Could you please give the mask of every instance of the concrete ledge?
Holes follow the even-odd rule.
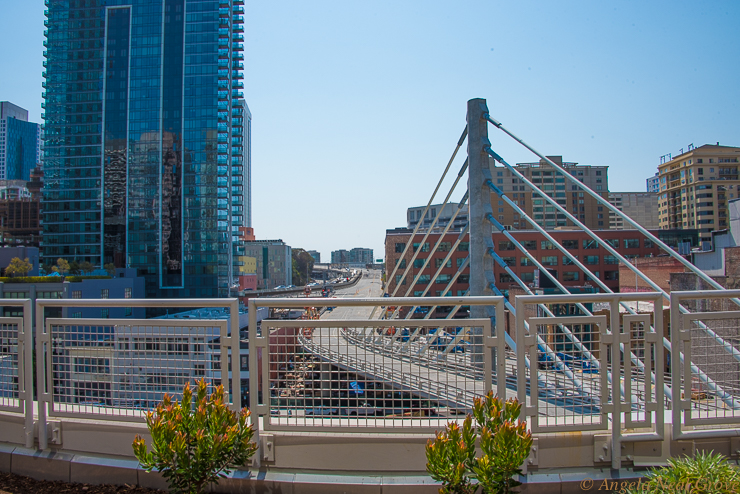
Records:
[[[440,485],[423,473],[401,472],[380,472],[376,474],[354,475],[350,472],[330,471],[308,473],[289,469],[277,469],[273,468],[256,471],[236,470],[219,481],[218,485],[210,485],[208,491],[229,494],[311,494],[315,493],[404,494],[432,494],[438,492]],[[9,444],[0,444],[0,471],[7,471],[41,480],[56,480],[89,483],[135,484],[145,487],[167,490],[168,484],[159,472],[146,473],[134,458],[54,451],[40,451]],[[519,480],[525,483],[520,487],[521,492],[535,494],[581,494],[585,492],[615,492],[626,487],[635,487],[642,476],[641,471],[626,470],[613,471],[608,468],[582,469],[578,468],[558,469],[534,471]]]
[[[17,446],[10,445],[0,444],[0,471],[7,472],[11,472],[11,466],[12,454],[16,447]]]
[[[350,493],[365,494],[381,494],[382,488],[382,477],[378,476],[364,476],[334,475],[330,476],[315,474],[297,473],[293,483],[293,490],[294,494],[323,494],[321,493],[331,494],[335,493],[340,494]]]
[[[237,470],[226,476],[226,478],[221,479],[217,485],[211,484],[209,487],[209,492],[216,492],[226,494],[293,494],[293,484],[295,477],[294,473],[268,473],[264,471],[251,472],[244,470]]]
[[[93,456],[75,455],[70,464],[70,478],[72,482],[86,483],[91,484],[121,484],[138,485],[138,478],[137,474],[138,460],[127,458],[116,458]]]
[[[148,472],[139,466],[137,461],[136,472],[139,486],[153,489],[168,490],[168,484],[162,474],[156,471]]]
[[[74,455],[69,453],[47,450],[42,451],[34,449],[29,449],[20,447],[16,447],[12,454],[11,465],[11,473],[25,476],[40,480],[57,480],[70,482],[70,466]]]

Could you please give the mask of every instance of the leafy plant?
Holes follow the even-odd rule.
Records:
[[[115,275],[116,269],[115,264],[113,263],[105,263],[104,268],[108,274],[111,277]]]
[[[192,403],[193,393],[189,383],[185,385],[181,404],[166,394],[154,412],[147,412],[147,425],[152,437],[152,451],[148,453],[144,439],[137,435],[133,443],[135,456],[148,473],[155,469],[161,472],[175,493],[201,494],[208,483],[216,483],[234,468],[244,464],[257,450],[256,444],[251,441],[254,433],[252,426],[247,424],[251,412],[245,408],[238,413],[230,410],[224,402],[223,386],[218,386],[209,397],[206,384],[202,379],[196,384],[195,403]]]
[[[474,494],[480,486],[485,493],[508,493],[521,483],[512,478],[521,472],[521,466],[529,454],[533,442],[531,434],[526,428],[526,422],[517,421],[521,411],[521,404],[515,399],[510,399],[504,402],[490,392],[485,397],[475,399],[473,407],[473,416],[468,415],[461,426],[454,422],[448,423],[443,432],[438,432],[434,440],[429,441],[426,448],[427,470],[433,478],[444,485],[439,492],[443,494]],[[481,457],[476,457],[476,440],[480,438]],[[472,424],[474,417],[476,422],[475,429]]]
[[[91,262],[87,261],[82,261],[79,266],[82,273],[85,274],[91,273],[95,268],[95,267]]]
[[[693,458],[672,458],[668,459],[669,466],[651,470],[637,488],[626,490],[627,494],[666,494],[680,492],[690,492],[694,494],[727,494],[740,492],[740,470],[729,464],[723,455],[710,452],[700,452]]]
[[[18,257],[11,258],[10,264],[6,267],[5,272],[11,276],[11,277],[15,277],[17,275],[21,276],[25,276],[34,268],[30,262],[28,257],[22,260]]]
[[[70,263],[64,259],[60,257],[57,261],[57,265],[52,267],[52,271],[58,273],[62,276],[63,276],[68,272],[70,271]]]

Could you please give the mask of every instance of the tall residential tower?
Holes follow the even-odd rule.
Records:
[[[240,226],[250,226],[249,181],[249,111],[243,97],[243,0],[47,0],[45,82],[43,261],[53,263],[59,258],[134,268],[146,279],[147,297],[228,297],[236,281]]]

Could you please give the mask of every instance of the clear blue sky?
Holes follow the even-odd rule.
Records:
[[[246,2],[245,94],[253,115],[253,222],[258,238],[282,238],[292,246],[319,250],[326,259],[331,250],[370,247],[382,258],[385,229],[405,225],[405,208],[426,204],[465,124],[466,100],[485,97],[492,115],[543,153],[583,164],[609,165],[609,189],[616,191],[644,190],[646,178],[655,172],[661,155],[708,143],[740,145],[739,93],[740,1],[526,1],[307,1]],[[42,0],[0,0],[0,100],[9,100],[28,109],[34,121],[40,118],[44,6]],[[537,159],[501,133],[491,129],[492,146],[511,163]],[[453,201],[463,196],[462,188],[453,194]]]

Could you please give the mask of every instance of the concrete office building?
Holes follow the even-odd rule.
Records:
[[[349,251],[342,249],[334,251],[331,252],[331,264],[348,264],[350,261],[349,255]]]
[[[609,192],[609,202],[643,227],[649,230],[659,229],[658,214],[658,194],[651,192]],[[609,228],[622,230],[625,229],[629,230],[636,229],[616,214],[610,211],[609,214]]]
[[[576,217],[590,229],[609,229],[608,211],[579,187],[568,180],[543,160],[536,163],[518,163],[515,167],[519,172]],[[491,158],[491,172],[494,185],[500,189],[541,226],[547,229],[572,226],[572,222],[541,198],[533,196],[531,189],[504,167],[496,166]],[[563,161],[561,156],[548,156],[549,159],[566,169],[572,176],[605,199],[608,197],[608,167],[585,165]],[[491,204],[494,217],[509,230],[529,229],[530,225],[494,192],[491,192]]]
[[[373,264],[374,260],[373,255],[373,249],[363,248],[354,248],[350,250],[349,260],[351,264],[363,265]]]
[[[659,165],[660,188],[658,201],[659,223],[661,229],[699,228],[701,242],[711,242],[711,231],[726,229],[729,225],[728,200],[739,197],[740,178],[738,174],[738,168],[740,157],[740,148],[718,145],[704,145],[681,154]]]
[[[314,250],[310,250],[308,251],[307,251],[309,255],[311,255],[314,260],[315,263],[320,263],[321,261],[321,257],[320,252]]]
[[[7,101],[0,101],[0,180],[30,180],[31,171],[40,163],[41,125],[28,121],[28,111]]]
[[[647,192],[657,193],[660,189],[660,178],[658,173],[656,172],[654,176],[647,179],[646,180]]]
[[[250,114],[243,97],[243,0],[210,1],[156,0],[149,2],[110,0],[103,4],[82,0],[48,3],[45,61],[45,133],[44,162],[46,178],[43,193],[43,258],[46,263],[60,258],[133,268],[146,279],[146,297],[225,297],[234,288],[239,271],[235,260],[242,255],[238,228],[250,225],[249,177]]]
[[[453,214],[458,210],[458,203],[441,204],[431,205],[422,221],[421,216],[426,206],[408,208],[407,213],[407,228],[414,229],[421,220],[422,224],[420,231],[427,231],[436,217],[439,213],[440,216],[435,225],[434,230],[442,231],[452,219]],[[451,229],[460,229],[464,228],[468,221],[468,209],[467,205],[457,215],[454,220]]]
[[[258,290],[265,289],[270,289],[280,286],[287,286],[292,285],[292,248],[286,244],[281,240],[254,240],[245,242],[245,256],[256,258],[257,286]]]

